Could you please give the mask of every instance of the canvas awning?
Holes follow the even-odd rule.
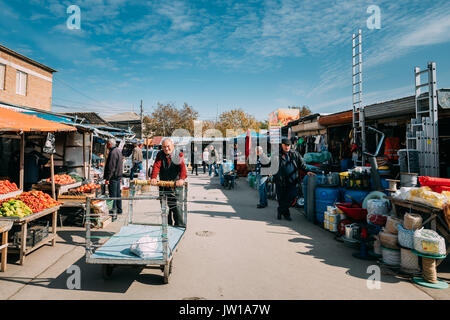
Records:
[[[60,123],[43,119],[33,115],[29,115],[4,108],[0,108],[0,131],[13,132],[53,132],[72,131],[76,131],[76,128]]]

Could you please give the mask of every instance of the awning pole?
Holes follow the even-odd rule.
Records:
[[[84,178],[87,179],[88,179],[87,174],[86,156],[86,136],[84,131],[83,133],[83,160],[84,174]]]
[[[23,192],[24,190],[24,157],[25,139],[25,133],[23,132],[21,133],[20,148],[20,164],[19,182],[20,188]]]
[[[148,135],[146,138],[146,180],[150,179],[149,178],[148,171],[149,158],[148,160],[149,155],[148,144]]]
[[[53,153],[50,154],[51,168],[51,174],[52,192],[52,198],[56,200],[55,184],[54,177],[54,157]]]
[[[90,151],[89,156],[88,173],[88,178],[90,181],[91,177],[91,170],[92,160],[93,144],[93,134],[91,131],[90,138]]]

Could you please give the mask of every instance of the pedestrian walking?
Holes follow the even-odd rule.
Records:
[[[214,176],[218,176],[217,162],[218,158],[217,160],[218,155],[216,150],[215,150],[214,146],[212,146],[210,147],[209,164],[209,176],[212,176],[213,171],[214,172]]]
[[[291,149],[291,140],[286,138],[282,139],[281,150],[279,158],[279,166],[278,171],[274,176],[278,201],[277,216],[279,220],[284,216],[286,220],[291,220],[289,209],[291,207],[295,204],[298,191],[297,189],[297,185],[299,181],[299,171],[300,169],[306,172],[310,176],[316,175],[314,173],[308,170],[303,159],[299,153]]]
[[[266,182],[269,176],[263,172],[262,168],[266,168],[270,167],[270,160],[268,156],[263,152],[263,148],[259,145],[256,149],[257,162],[255,171],[256,177],[256,182],[258,187],[259,199],[259,203],[256,208],[263,208],[267,207],[268,203],[268,198],[267,193]]]
[[[121,191],[120,187],[121,179],[123,175],[123,158],[122,153],[116,146],[116,141],[113,137],[107,140],[107,148],[109,152],[105,165],[104,178],[108,184],[109,196],[113,198],[116,197],[121,197]],[[113,211],[117,211],[117,214],[122,214],[122,200],[114,200],[113,205]]]
[[[130,180],[133,180],[134,178],[135,173],[139,173],[143,168],[142,161],[143,163],[143,155],[141,149],[138,145],[136,141],[134,144],[134,148],[132,154],[132,168],[130,172]]]
[[[192,153],[191,154],[191,158],[192,170],[191,174],[193,174],[195,169],[195,171],[197,176],[198,176],[198,160],[199,156],[197,155],[198,151],[197,147],[195,146],[194,145],[194,149]]]
[[[209,170],[209,153],[208,148],[205,148],[202,156],[203,162],[203,170],[205,175],[206,173],[206,168],[207,166]]]

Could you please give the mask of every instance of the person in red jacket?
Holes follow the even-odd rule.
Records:
[[[172,139],[167,138],[162,141],[162,149],[156,156],[152,171],[150,175],[152,185],[157,185],[158,179],[157,181],[158,174],[161,181],[174,181],[177,187],[182,187],[184,184],[187,177],[187,172],[182,153],[174,156],[174,143]],[[179,188],[163,187],[159,187],[159,191],[160,195],[167,195],[169,210],[169,224],[181,227],[184,227],[186,224],[183,218],[180,201],[176,198],[181,194]]]

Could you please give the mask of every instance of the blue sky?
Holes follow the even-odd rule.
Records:
[[[279,0],[257,1],[163,1],[87,0],[60,1],[52,0],[0,0],[0,43],[59,71],[54,75],[53,92],[53,110],[58,112],[93,111],[106,115],[127,111],[138,111],[139,101],[143,99],[145,112],[151,112],[156,103],[174,103],[180,107],[185,101],[199,111],[202,119],[214,119],[217,113],[239,107],[263,120],[275,109],[292,105],[308,105],[314,112],[329,113],[351,109],[351,35],[360,28],[363,34],[363,103],[368,104],[413,95],[413,66],[425,67],[428,61],[435,61],[437,65],[438,88],[450,88],[450,2],[444,0],[422,1],[303,1]],[[67,6],[77,4],[81,10],[81,30],[69,30],[66,26]],[[367,29],[366,21],[371,14],[366,11],[370,4],[377,4],[381,10],[381,29]]]

